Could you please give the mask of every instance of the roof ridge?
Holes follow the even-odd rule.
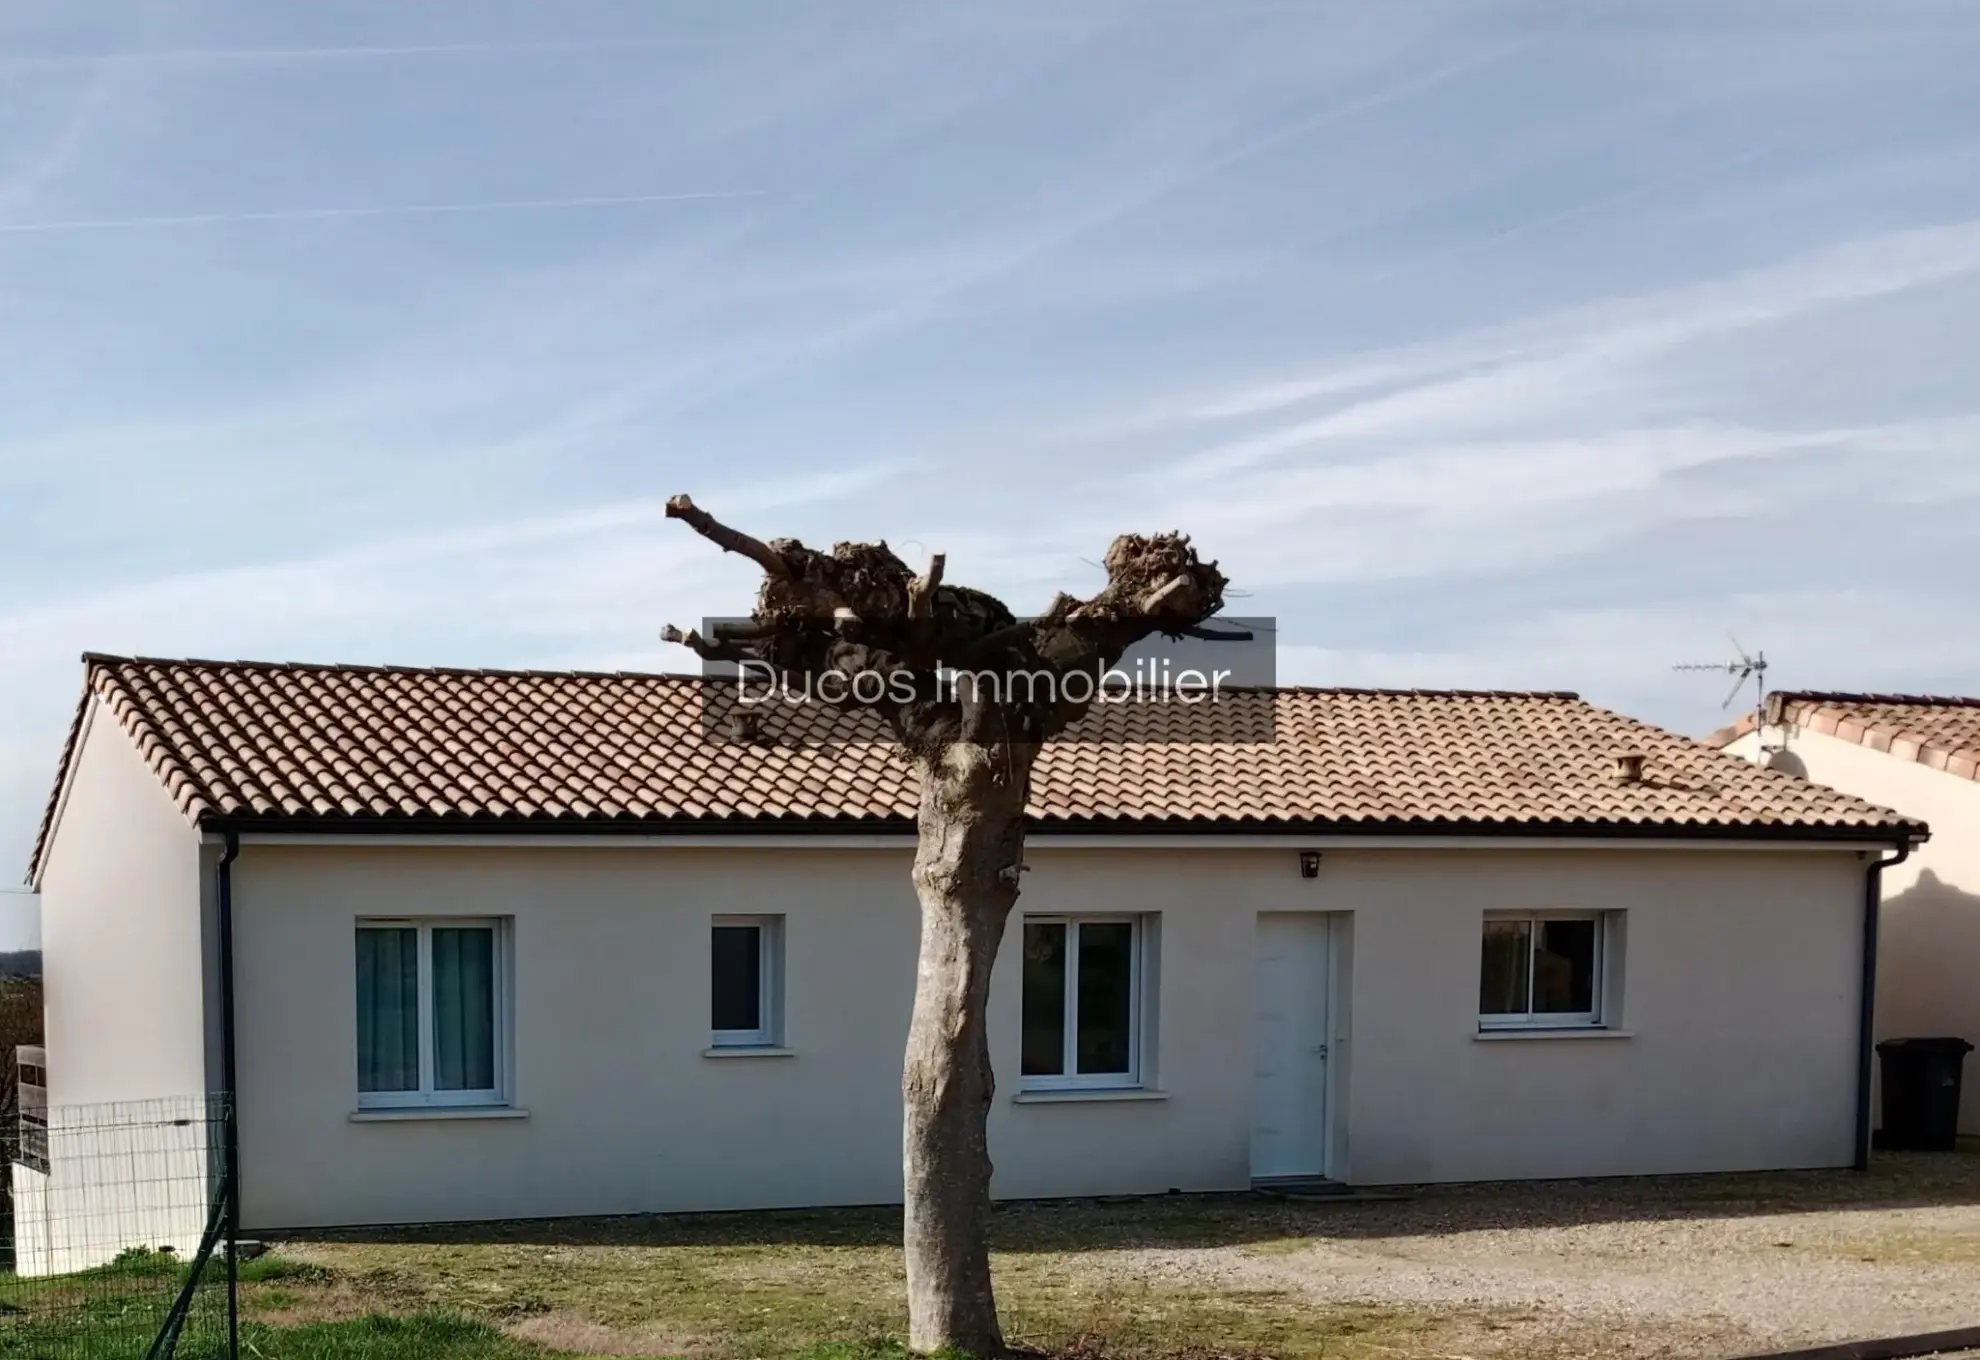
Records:
[[[499,667],[474,667],[385,663],[282,661],[127,655],[85,651],[80,659],[88,666],[110,668],[133,666],[153,666],[191,669],[281,672],[338,672],[360,674],[517,678],[646,679],[702,681],[713,677],[688,672]]]
[[[476,667],[387,663],[285,661],[129,655],[89,651],[82,654],[84,664],[94,667],[152,666],[212,670],[316,672],[510,678],[645,679],[699,682],[726,678],[689,672],[517,667]],[[1517,699],[1556,702],[1586,702],[1578,691],[1562,689],[1525,689],[1465,687],[1316,685],[1226,685],[1226,692],[1337,695],[1356,697],[1423,697],[1469,699]]]
[[[1521,699],[1563,702],[1588,702],[1575,690],[1472,688],[1331,686],[1325,685],[1284,685],[1280,686],[1226,686],[1227,690],[1243,692],[1265,690],[1282,693],[1340,695],[1362,697],[1432,697],[1498,699]]]
[[[1940,695],[1890,692],[1862,692],[1807,690],[1777,690],[1772,693],[1783,702],[1960,708],[1980,708],[1980,696]]]

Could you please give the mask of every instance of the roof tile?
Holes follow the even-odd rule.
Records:
[[[1769,697],[1766,722],[1833,736],[1964,778],[1980,780],[1980,697],[1808,691],[1778,691]],[[1756,730],[1759,721],[1750,713],[1737,724],[1715,733],[1708,744],[1721,747]]]
[[[247,817],[312,822],[466,819],[497,829],[509,825],[755,818],[811,824],[905,825],[915,815],[914,773],[873,714],[815,707],[764,714],[762,740],[746,746],[711,739],[702,728],[709,687],[698,677],[88,658],[86,688],[131,736],[189,819]],[[1056,741],[1039,757],[1029,812],[1044,825],[1379,829],[1597,826],[1832,831],[1900,835],[1922,829],[1891,812],[1558,693],[1291,689],[1243,692],[1189,714],[1185,741]],[[1135,712],[1119,705],[1088,716],[1088,731],[1132,736]],[[1275,740],[1215,740],[1240,734],[1269,705]],[[1630,751],[1646,756],[1642,782],[1619,781],[1615,756]],[[38,873],[56,806],[52,797],[34,855]],[[84,711],[80,707],[63,766],[72,758]]]

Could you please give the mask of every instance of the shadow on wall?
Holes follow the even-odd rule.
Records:
[[[1957,1153],[1879,1153],[1868,1175],[1843,1170],[1432,1186],[1394,1200],[1285,1202],[1241,1193],[1001,1203],[993,1215],[993,1247],[1011,1253],[1230,1246],[1301,1238],[1367,1240],[1473,1231],[1574,1227],[1597,1224],[1731,1219],[1840,1210],[1980,1205],[1980,1142],[1968,1141]],[[900,1243],[901,1220],[898,1206],[827,1210],[692,1214],[260,1232],[269,1241],[419,1244],[602,1245],[663,1249],[736,1246],[891,1247]]]
[[[1955,1036],[1980,1045],[1980,896],[1963,891],[1927,870],[1905,891],[1884,901],[1880,943],[1877,1038]],[[1980,1134],[1980,1053],[1966,1059],[1960,1125],[1962,1134]]]
[[[1780,750],[1769,753],[1765,762],[1767,767],[1805,780],[1809,778],[1806,764],[1800,756],[1789,750]]]

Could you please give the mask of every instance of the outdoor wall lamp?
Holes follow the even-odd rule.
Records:
[[[1317,850],[1306,850],[1299,853],[1300,872],[1302,877],[1308,879],[1317,878],[1322,857],[1322,853]]]

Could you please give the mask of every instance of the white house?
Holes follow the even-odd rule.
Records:
[[[225,1086],[223,928],[230,920],[244,1221],[247,1228],[886,1202],[900,1198],[899,1067],[915,971],[911,772],[862,719],[811,709],[734,742],[703,729],[709,682],[681,677],[89,659],[79,712],[31,871],[45,898],[47,1086],[54,1107],[194,1094]],[[1242,1189],[1262,1178],[1323,1176],[1353,1184],[1842,1166],[1859,1156],[1865,1105],[1864,919],[1877,863],[1926,834],[1921,823],[1557,694],[1287,690],[1226,697],[1272,710],[1271,742],[1218,741],[1214,715],[1190,742],[1057,742],[1037,767],[1028,873],[993,986],[995,1193],[1007,1197]]]
[[[1870,694],[1784,692],[1771,695],[1765,714],[1751,716],[1716,739],[1726,750],[1927,820],[1937,833],[1906,865],[1887,874],[1878,965],[1876,1037],[1955,1036],[1980,1044],[1980,699]],[[1980,1072],[1969,1059],[1961,1104],[1960,1132],[1980,1135]]]

